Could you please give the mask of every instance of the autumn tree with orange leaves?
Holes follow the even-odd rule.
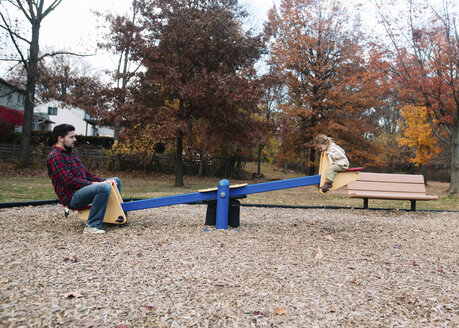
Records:
[[[433,133],[441,141],[442,147],[448,148],[451,156],[450,169],[451,173],[449,193],[459,193],[459,77],[459,41],[458,32],[454,22],[456,18],[454,12],[450,11],[453,6],[452,2],[448,0],[442,1],[442,7],[434,7],[429,1],[421,0],[407,0],[403,2],[397,1],[376,1],[381,22],[386,30],[386,40],[381,40],[375,49],[375,64],[390,77],[399,100],[403,104],[415,106],[418,110],[422,110]]]
[[[411,162],[418,166],[429,164],[433,158],[440,153],[441,149],[438,145],[439,141],[435,136],[430,126],[427,115],[426,109],[410,105],[407,105],[402,108],[401,114],[402,113],[403,120],[400,125],[402,129],[402,137],[399,138],[399,142],[402,146],[404,145],[414,149],[415,156],[411,158]],[[436,121],[432,122],[436,125]]]
[[[283,127],[282,150],[285,158],[295,158],[306,159],[307,164],[315,163],[315,152],[312,145],[315,135],[323,133],[332,137],[346,150],[352,162],[367,165],[378,160],[374,145],[370,143],[370,137],[376,135],[375,127],[371,123],[371,108],[376,105],[373,95],[375,87],[374,78],[370,73],[364,59],[363,46],[359,43],[363,39],[358,24],[352,25],[350,16],[338,1],[294,0],[282,0],[279,10],[275,7],[270,11],[265,28],[266,35],[270,43],[270,65],[281,74],[286,90],[286,99],[278,108],[286,113],[287,119]],[[309,174],[315,171],[311,168]]]

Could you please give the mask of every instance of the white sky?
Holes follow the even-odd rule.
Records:
[[[92,11],[96,10],[105,13],[112,13],[123,14],[128,13],[132,0],[63,0],[61,4],[43,20],[40,33],[40,46],[43,52],[51,48],[55,50],[64,50],[87,54],[97,54],[90,57],[84,59],[96,69],[102,70],[106,69],[113,70],[116,68],[116,58],[97,48],[96,43],[101,39],[103,34],[102,30],[96,27],[102,23],[101,18],[97,18]],[[261,31],[263,23],[266,20],[267,12],[274,4],[279,4],[282,0],[239,0],[240,4],[246,8],[250,15],[247,19],[246,26]],[[371,21],[370,25],[374,25],[374,17],[370,14],[364,14],[363,20]],[[0,64],[0,77],[5,78],[5,70]],[[49,5],[52,0],[46,0],[44,4]],[[430,0],[428,1],[438,2],[442,0]],[[360,2],[367,3],[365,0],[360,0]],[[0,10],[4,10],[1,6]]]
[[[96,43],[102,36],[102,31],[96,27],[101,24],[101,19],[97,17],[91,12],[95,10],[107,13],[116,13],[121,14],[128,13],[132,0],[64,0],[57,8],[44,19],[41,27],[40,40],[40,46],[42,50],[51,47],[56,50],[60,49],[91,54],[97,53],[97,55],[84,58],[92,65],[98,68],[104,68],[112,70],[116,68],[116,59],[100,50],[97,50]],[[240,4],[244,6],[248,11],[250,15],[247,22],[248,26],[261,30],[264,21],[268,10],[272,7],[274,3],[279,3],[281,0],[240,0]]]

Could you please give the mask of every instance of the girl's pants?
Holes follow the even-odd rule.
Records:
[[[349,165],[345,165],[331,164],[328,169],[326,173],[326,181],[329,182],[333,183],[334,180],[337,173],[339,172],[346,171],[348,168],[349,170]]]

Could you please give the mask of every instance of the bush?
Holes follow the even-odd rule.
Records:
[[[111,148],[115,140],[111,137],[105,137],[87,136],[77,135],[77,146],[82,147],[80,148],[89,147],[111,149]],[[32,131],[31,145],[37,146],[42,145],[52,146],[51,135],[52,133],[49,131],[45,132],[37,131]],[[20,144],[21,136],[21,132],[12,132],[8,137],[4,138],[5,141],[16,144]]]
[[[16,127],[22,126],[23,122],[23,115],[22,111],[15,109],[8,108],[0,105],[0,140],[4,140],[9,137]]]

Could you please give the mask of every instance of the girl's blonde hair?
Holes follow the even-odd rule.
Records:
[[[317,135],[314,141],[314,146],[322,145],[325,144],[330,145],[328,144],[334,143],[334,139],[323,134],[318,134],[320,135]]]

